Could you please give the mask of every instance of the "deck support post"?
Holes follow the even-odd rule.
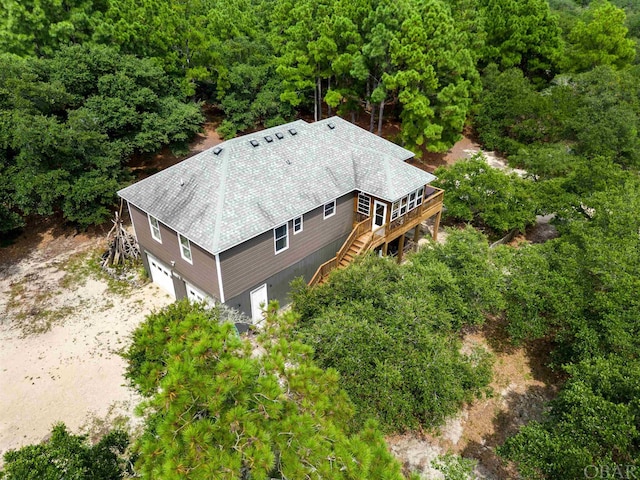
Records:
[[[418,249],[418,244],[420,233],[421,225],[419,224],[415,226],[413,238],[414,246],[414,251],[417,251]]]
[[[403,257],[403,253],[405,240],[405,235],[404,233],[400,235],[399,240],[399,245],[397,259],[398,264],[401,263]]]
[[[434,241],[437,241],[439,226],[441,218],[441,209],[437,214],[434,222],[433,233],[432,237]]]
[[[389,243],[385,242],[382,247],[382,255],[385,256],[387,255],[388,245],[388,244]]]

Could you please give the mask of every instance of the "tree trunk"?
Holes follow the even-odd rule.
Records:
[[[377,135],[381,137],[382,132],[383,114],[385,103],[384,99],[380,102],[379,111],[378,126],[378,130]]]
[[[319,120],[320,119],[322,119],[322,91],[321,78],[317,76],[318,101]]]
[[[332,115],[332,109],[331,105],[328,105],[328,117],[331,117]],[[329,90],[331,89],[331,85],[330,78],[332,77],[329,77],[327,81],[327,89]]]
[[[370,125],[369,130],[372,134],[374,132],[375,120],[375,106],[372,102],[371,104]]]
[[[351,123],[355,124],[356,122],[356,115],[354,110],[351,110]]]
[[[318,98],[317,94],[318,94],[317,88],[314,88],[314,121],[318,121]]]

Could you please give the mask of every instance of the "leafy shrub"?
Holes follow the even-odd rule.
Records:
[[[4,480],[57,480],[62,478],[73,480],[117,480],[129,477],[130,471],[128,459],[125,455],[129,442],[128,434],[122,431],[115,430],[107,434],[95,445],[88,444],[86,436],[70,435],[63,423],[54,426],[49,440],[41,444],[35,445],[29,445],[15,451],[9,451],[4,454],[5,467],[0,473],[0,477]]]
[[[515,174],[508,174],[489,166],[479,154],[470,160],[458,162],[450,167],[437,169],[435,173],[439,178],[433,183],[445,190],[445,218],[472,222],[476,225],[485,225],[501,235],[513,229],[523,230],[529,225],[535,223],[537,206],[533,182],[519,177]]]
[[[325,368],[334,368],[340,372],[342,385],[356,404],[358,422],[370,417],[377,419],[387,430],[404,430],[421,426],[431,427],[439,424],[448,416],[456,413],[462,404],[483,393],[491,378],[491,360],[485,350],[476,350],[468,355],[462,353],[457,333],[463,325],[481,323],[482,313],[500,305],[501,299],[489,285],[499,278],[488,261],[486,240],[476,233],[467,231],[454,234],[446,246],[434,245],[415,255],[407,265],[398,265],[390,259],[369,255],[357,261],[348,268],[332,272],[329,283],[311,289],[299,282],[294,285],[292,296],[294,310],[301,314],[300,334],[303,341],[314,348],[317,361]],[[477,274],[466,275],[475,266],[479,268]]]

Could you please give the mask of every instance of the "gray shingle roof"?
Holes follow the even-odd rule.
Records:
[[[391,202],[432,181],[435,176],[404,163],[413,153],[366,131],[338,117],[334,117],[310,124],[300,120],[227,141],[219,145],[220,151],[210,149],[119,191],[120,196],[213,254],[219,253],[352,191],[358,190]],[[258,140],[258,146],[252,146],[250,140]],[[272,137],[271,143],[265,140],[266,135]],[[276,133],[283,134],[280,140]]]

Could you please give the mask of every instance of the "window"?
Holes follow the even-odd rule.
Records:
[[[162,243],[160,229],[158,220],[154,217],[150,215],[148,215],[149,223],[150,225],[151,235],[153,239],[161,243]]]
[[[287,249],[288,247],[288,226],[286,223],[274,229],[274,233],[275,255]]]
[[[392,204],[392,207],[391,220],[395,220],[399,215],[400,201],[397,201]]]
[[[358,196],[358,200],[357,209],[358,213],[368,216],[370,215],[370,198],[367,194],[359,193]]]
[[[401,216],[406,214],[407,210],[407,197],[405,197],[401,199],[400,204],[400,214]]]
[[[293,219],[293,231],[294,235],[303,231],[303,217],[301,216]]]
[[[324,219],[325,219],[334,215],[335,214],[336,206],[336,200],[332,200],[334,201],[329,202],[324,205]]]
[[[421,205],[423,201],[424,191],[424,187],[422,187],[417,190],[417,196],[416,205]]]
[[[192,263],[192,255],[190,245],[190,243],[188,239],[180,234],[178,234],[179,241],[181,249],[181,255],[183,259],[190,263]]]
[[[408,209],[409,211],[415,208],[416,204],[416,192],[412,192],[409,196]]]

